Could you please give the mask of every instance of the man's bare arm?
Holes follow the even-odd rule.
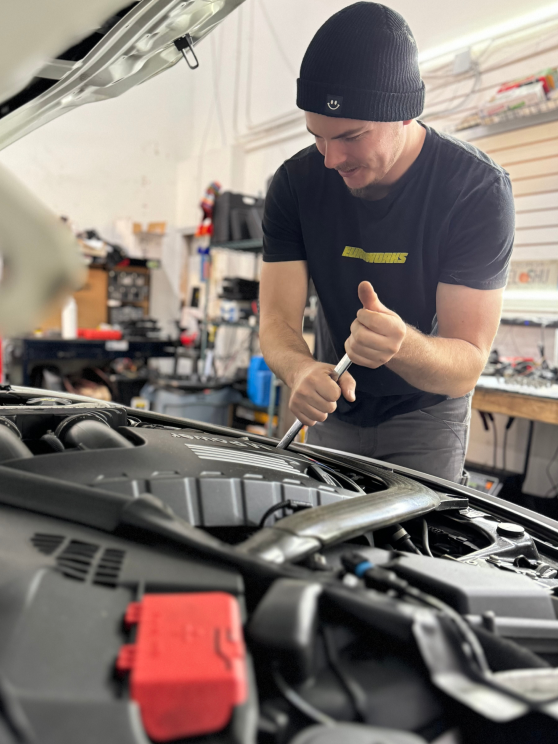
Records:
[[[459,285],[439,284],[437,291],[438,337],[428,336],[403,323],[397,314],[383,306],[369,283],[365,282],[359,286],[359,295],[371,310],[360,310],[351,328],[351,336],[347,344],[347,352],[355,363],[374,368],[384,364],[418,389],[458,398],[473,389],[486,363],[498,327],[501,311],[503,290],[478,290]]]
[[[260,345],[267,364],[281,380],[291,388],[293,384],[293,376],[299,365],[303,365],[313,361],[312,355],[302,335],[303,314],[308,290],[308,269],[305,261],[263,262],[260,284]]]
[[[322,422],[336,409],[336,402],[341,393],[349,400],[354,400],[354,379],[347,373],[343,375],[338,386],[332,377],[333,365],[323,364],[315,361],[302,335],[302,323],[308,288],[308,272],[306,261],[264,262],[260,285],[260,345],[267,364],[274,372],[292,391],[289,408],[304,424],[312,425],[318,421]]]
[[[499,324],[502,306],[503,289],[491,290],[478,290],[463,286],[440,283],[437,290],[438,337],[426,336],[413,329],[409,329],[400,350],[387,366],[411,384],[423,390],[458,397],[470,392],[475,386],[486,364]]]

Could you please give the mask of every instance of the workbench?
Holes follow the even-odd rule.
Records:
[[[472,400],[472,408],[485,413],[496,413],[516,418],[523,418],[529,420],[529,428],[526,452],[522,478],[526,478],[531,449],[535,422],[540,422],[558,425],[558,385],[553,385],[546,387],[534,387],[505,382],[500,378],[481,376],[476,386]]]
[[[527,393],[515,393],[485,388],[477,386],[472,401],[472,407],[480,411],[503,414],[517,418],[524,418],[534,422],[536,421],[558,425],[558,399],[535,396]]]
[[[80,360],[94,362],[98,364],[118,358],[125,357],[133,359],[144,358],[171,357],[175,355],[176,349],[175,344],[170,341],[148,340],[92,340],[78,339],[74,340],[31,338],[12,339],[13,347],[9,363],[11,383],[29,386],[31,382],[31,371],[33,367],[39,364],[53,363],[74,360]],[[14,364],[22,369],[20,373],[21,382],[15,379],[13,372]]]

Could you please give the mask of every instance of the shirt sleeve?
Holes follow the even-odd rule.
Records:
[[[282,165],[276,173],[270,185],[265,201],[263,224],[263,260],[267,262],[276,262],[306,260],[306,253],[303,240],[297,201],[292,189],[286,167]]]
[[[442,265],[439,281],[447,284],[462,285],[475,289],[488,290],[501,288],[506,285],[514,239],[515,223],[515,212],[511,184],[507,176],[502,175],[487,188],[482,185],[477,186],[461,203],[450,223],[448,236],[449,240]]]

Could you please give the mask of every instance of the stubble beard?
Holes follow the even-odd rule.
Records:
[[[377,200],[388,194],[389,188],[378,183],[376,179],[373,182],[359,188],[353,188],[347,187],[351,195],[356,198],[371,201]]]
[[[391,186],[379,183],[393,167],[402,153],[404,141],[402,135],[397,138],[397,145],[394,149],[393,155],[384,173],[379,177],[375,177],[372,182],[358,188],[353,188],[347,187],[352,196],[365,200],[372,201],[378,200],[386,196],[390,190]]]

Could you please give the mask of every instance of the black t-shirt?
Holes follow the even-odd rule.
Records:
[[[321,336],[319,360],[335,363],[344,355],[344,344],[360,306],[356,288],[362,280],[370,280],[383,304],[400,315],[405,322],[426,334],[436,333],[436,290],[439,282],[486,290],[505,287],[514,234],[514,205],[508,173],[475,147],[426,127],[426,135],[420,155],[384,199],[370,201],[352,196],[337,171],[326,168],[323,159],[314,144],[289,159],[277,170],[266,197],[264,220],[264,262],[305,260],[317,291],[327,328]],[[336,416],[361,426],[371,426],[400,413],[424,408],[447,398],[418,390],[385,366],[374,370],[353,364],[350,371],[357,383],[357,400],[353,405],[341,401]]]

